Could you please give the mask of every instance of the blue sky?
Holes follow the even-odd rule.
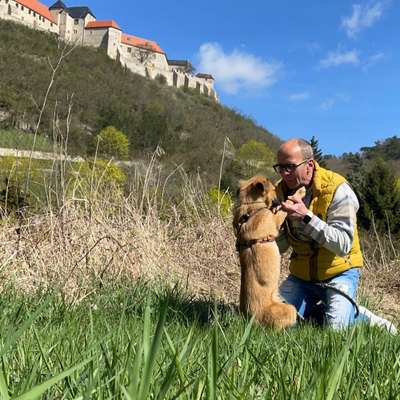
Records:
[[[372,146],[374,142],[400,133],[400,112],[399,108],[400,86],[400,3],[396,0],[363,1],[355,2],[340,0],[331,1],[309,0],[304,2],[284,0],[279,1],[251,0],[246,2],[229,0],[191,2],[156,0],[151,2],[114,0],[108,1],[91,0],[72,2],[66,0],[67,6],[88,5],[98,19],[115,19],[125,32],[157,41],[171,59],[190,59],[199,72],[212,73],[216,79],[216,88],[222,103],[250,117],[282,139],[297,136],[309,139],[315,134],[324,153],[340,155],[344,152],[357,151],[363,146]],[[51,1],[44,2],[51,6]]]

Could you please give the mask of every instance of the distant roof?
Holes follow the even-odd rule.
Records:
[[[186,67],[192,64],[187,60],[172,60],[168,59],[168,64],[171,65]]]
[[[85,28],[87,29],[106,28],[112,28],[116,29],[121,30],[121,29],[117,23],[113,20],[110,20],[106,21],[92,21],[88,22]]]
[[[58,1],[51,6],[50,5],[49,10],[64,9],[66,9],[67,8],[65,4],[60,0]]]
[[[195,75],[197,76],[195,77],[207,79],[211,79],[214,80],[213,76],[211,74],[199,73]]]
[[[156,42],[131,35],[126,34],[122,34],[121,41],[123,44],[137,47],[145,49],[151,51],[163,54],[165,54],[163,50],[161,48]]]
[[[66,8],[67,13],[74,19],[81,19],[85,18],[87,14],[91,14],[94,18],[95,16],[91,10],[87,7],[86,6],[84,7],[70,7]]]
[[[17,2],[23,6],[28,8],[37,13],[48,20],[53,23],[57,23],[56,22],[50,12],[48,7],[36,0],[16,0]]]

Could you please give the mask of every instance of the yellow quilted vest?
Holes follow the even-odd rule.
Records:
[[[363,259],[360,247],[357,226],[355,226],[354,237],[352,247],[348,255],[341,257],[336,255],[314,241],[306,242],[300,240],[291,233],[290,223],[287,219],[286,228],[289,242],[293,249],[293,251],[290,262],[290,272],[298,278],[309,281],[321,281],[329,279],[342,272],[354,267],[361,267],[363,264]],[[326,221],[327,217],[327,211],[337,188],[341,183],[346,182],[345,178],[338,174],[320,167],[315,160],[315,169],[312,184],[312,196],[309,209],[322,220]],[[279,182],[277,187],[279,195],[286,199],[287,188],[283,180]]]

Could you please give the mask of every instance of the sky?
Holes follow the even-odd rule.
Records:
[[[67,6],[89,6],[98,20],[114,19],[126,33],[157,41],[170,59],[189,59],[199,72],[210,73],[214,76],[216,89],[221,103],[242,113],[280,138],[302,137],[309,140],[315,135],[324,154],[340,155],[346,152],[355,152],[364,146],[372,146],[376,142],[400,133],[400,0],[359,1],[283,0],[278,1],[260,0],[204,0],[196,2],[185,2],[177,0],[130,1],[116,0],[110,1],[90,0],[74,1],[64,0]],[[50,5],[54,2],[45,0],[45,4]]]

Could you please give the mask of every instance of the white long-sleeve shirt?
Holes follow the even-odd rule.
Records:
[[[345,182],[338,186],[328,209],[326,222],[322,220],[317,216],[313,215],[310,222],[306,225],[300,219],[295,219],[291,220],[291,225],[294,235],[303,241],[309,241],[313,240],[335,254],[342,257],[348,254],[352,247],[356,222],[356,214],[359,208],[359,202],[354,192],[348,184]],[[277,243],[281,253],[285,252],[289,246],[286,234],[283,230],[277,239]],[[309,206],[311,199],[311,192],[309,192],[303,200],[306,206]]]

